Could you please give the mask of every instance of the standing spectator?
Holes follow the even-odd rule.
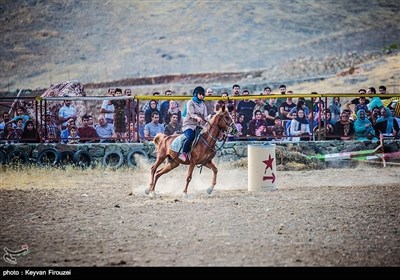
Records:
[[[215,102],[211,100],[207,100],[207,97],[209,97],[213,96],[213,90],[211,88],[207,88],[206,91],[206,98],[205,103],[207,110],[208,113],[211,114],[209,113],[213,112],[215,106]]]
[[[351,111],[353,109],[349,107],[352,105],[355,107],[358,103],[359,105],[359,97],[356,98],[352,99],[351,101],[345,104],[345,108]],[[360,89],[359,89],[358,93],[361,94],[366,94],[366,90],[362,88]],[[367,98],[365,103],[368,105],[370,102]],[[353,113],[355,113],[354,110]]]
[[[117,137],[123,141],[122,139],[126,139],[127,126],[126,123],[126,100],[124,99],[119,99],[117,100],[112,100],[112,104],[113,104],[115,109],[114,112],[114,130]],[[122,95],[122,89],[116,87],[115,92],[115,96],[117,97],[121,97]]]
[[[333,123],[335,123],[340,119],[341,105],[340,101],[340,97],[337,96],[332,98],[332,102],[329,107],[330,112],[331,110],[331,115]]]
[[[137,123],[135,123],[135,134],[138,134],[139,138],[139,142],[145,142],[144,130],[145,124],[146,126],[145,120],[145,116],[143,111],[139,111],[139,122]]]
[[[253,100],[249,99],[243,99],[245,100],[240,100],[238,103],[236,111],[238,113],[243,113],[245,117],[245,123],[249,123],[252,118],[253,114],[253,110],[256,104]],[[248,90],[244,90],[243,92],[243,96],[249,96],[249,92]]]
[[[279,116],[279,109],[276,104],[276,99],[274,98],[269,98],[267,103],[264,106],[264,116],[266,120],[268,126],[273,126],[275,123],[275,117]]]
[[[150,100],[150,101],[144,104],[141,110],[144,112],[150,108],[150,104],[152,100]],[[153,96],[156,97],[160,96],[160,93],[159,92],[155,92],[154,91]],[[160,114],[160,104],[161,103],[157,102],[157,109]],[[151,119],[151,114],[150,117]]]
[[[15,123],[17,118],[21,118],[22,120],[22,125],[23,129],[25,127],[25,123],[29,120],[31,119],[28,114],[25,113],[25,108],[21,106],[17,108],[17,114],[14,118],[13,120]]]
[[[64,105],[60,108],[58,118],[59,116],[59,121],[63,129],[67,127],[67,120],[71,118],[72,118],[76,121],[77,116],[77,112],[75,108],[71,105],[71,100],[65,100],[64,103]],[[64,97],[68,97],[68,95],[64,95]]]
[[[170,100],[165,100],[160,103],[160,109],[159,107],[160,113],[160,119],[165,120],[166,125],[169,122],[166,122],[168,111],[170,107]],[[172,95],[172,91],[170,90],[166,90],[164,94],[166,95],[164,96],[170,96]]]
[[[55,141],[55,143],[60,136],[60,126],[57,124],[55,116],[51,111],[47,111],[46,114],[45,125],[46,126],[42,127],[42,131],[41,135],[43,138],[43,140],[51,142]],[[72,118],[70,118],[74,121],[76,120]],[[66,121],[67,125],[68,127],[68,123]],[[50,141],[49,139],[54,139]]]
[[[282,102],[279,108],[281,118],[283,119],[281,120],[287,120],[291,119],[288,117],[288,115],[292,108],[296,107],[296,106],[295,102],[294,104],[291,97],[287,97],[285,102]]]
[[[111,101],[112,100],[103,100],[101,107],[100,112],[105,115],[105,119],[107,122],[108,123],[113,124],[114,120],[114,110],[115,110],[114,106]],[[115,89],[108,88],[108,96],[113,97],[114,97],[115,93]]]

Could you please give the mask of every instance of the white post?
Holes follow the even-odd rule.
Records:
[[[270,191],[277,189],[276,158],[275,157],[275,144],[269,144],[267,145],[248,145],[248,191]]]

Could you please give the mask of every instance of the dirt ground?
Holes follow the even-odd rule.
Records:
[[[155,200],[144,194],[149,175],[149,166],[143,165],[138,170],[124,169],[113,171],[99,168],[92,170],[49,170],[43,169],[1,170],[0,206],[1,216],[0,247],[16,251],[26,244],[30,252],[16,258],[17,264],[10,264],[2,259],[1,267],[34,266],[214,266],[289,266],[326,267],[337,266],[352,267],[391,266],[398,267],[400,263],[400,174],[398,167],[374,167],[360,166],[355,169],[332,169],[301,171],[278,171],[278,190],[252,193],[247,190],[247,168],[233,166],[229,164],[217,164],[220,171],[217,187],[210,197],[206,192],[211,180],[211,172],[195,170],[193,180],[190,185],[188,199],[182,196],[186,168],[180,167],[160,179]]]

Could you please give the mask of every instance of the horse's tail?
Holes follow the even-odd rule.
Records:
[[[166,135],[162,133],[158,133],[154,138],[153,141],[156,147],[158,147],[159,143],[164,139]]]

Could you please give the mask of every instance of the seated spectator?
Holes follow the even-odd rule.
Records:
[[[113,124],[114,120],[114,113],[115,109],[113,104],[112,104],[111,100],[103,100],[101,107],[100,112],[101,113],[105,115],[105,118],[108,123]],[[108,96],[113,97],[115,94],[115,89],[108,88]]]
[[[259,128],[262,126],[267,127],[267,125],[266,121],[262,118],[262,114],[260,110],[256,110],[254,115],[254,119],[253,119],[249,122],[249,126],[248,133],[250,136],[257,136],[257,130],[260,131]]]
[[[17,120],[17,119],[21,118],[22,120],[22,130],[24,127],[26,122],[31,119],[27,113],[25,112],[25,108],[22,106],[21,106],[17,108],[17,114],[14,118],[13,120],[16,124]]]
[[[373,139],[375,136],[375,131],[373,127],[371,122],[367,119],[365,110],[361,109],[360,108],[357,112],[357,118],[355,122],[354,123],[355,135],[355,139],[358,140],[362,140]]]
[[[84,115],[82,118],[82,126],[78,128],[78,134],[80,138],[80,142],[84,143],[87,142],[97,142],[97,141],[99,137],[95,129],[94,128],[89,126],[89,117],[88,115]]]
[[[144,136],[146,140],[153,140],[157,133],[164,133],[165,129],[163,125],[159,123],[159,113],[155,111],[152,114],[152,122],[146,124],[144,128]]]
[[[330,109],[324,109],[324,110],[321,117],[321,122],[320,127],[317,122],[314,126],[314,135],[316,135],[317,136],[319,140],[324,140],[334,138],[334,126],[335,122],[332,120],[331,113]]]
[[[152,116],[153,112],[157,112],[158,115],[161,116],[161,114],[159,110],[157,109],[158,103],[156,100],[151,100],[149,104],[150,107],[145,111],[144,110],[145,116],[145,123],[147,124],[151,122],[152,122]],[[161,118],[160,120],[159,118],[158,123],[163,123]]]
[[[61,136],[60,136],[62,145],[63,144],[67,144],[68,143],[68,139],[69,133],[71,126],[76,126],[75,120],[72,118],[70,118],[67,122],[67,128],[61,131]]]
[[[292,141],[298,141],[303,140],[307,141],[311,139],[311,134],[309,122],[305,115],[304,110],[300,109],[298,109],[297,113],[297,117],[291,120],[290,131],[290,133],[292,137]]]
[[[80,136],[79,138],[78,131],[77,127],[73,125],[73,126],[70,127],[70,129],[68,139],[68,144],[78,144],[79,142]]]
[[[112,139],[115,138],[114,128],[113,124],[108,123],[106,120],[104,115],[99,115],[98,119],[98,123],[95,129],[97,133],[97,134],[100,138],[100,143],[112,143],[116,141]]]
[[[46,113],[45,126],[41,128],[41,134],[43,139],[47,142],[57,142],[57,140],[60,136],[60,131],[58,123],[56,121],[56,117],[52,112],[48,111]],[[70,119],[74,120],[76,119],[72,118]],[[51,139],[53,140],[48,140]]]
[[[178,121],[178,114],[176,113],[172,113],[171,116],[171,120],[165,127],[165,131],[163,132],[167,135],[180,134],[182,133],[182,123],[181,125]],[[172,100],[171,100],[171,102],[176,102]]]
[[[237,120],[236,125],[238,129],[238,133],[237,136],[240,137],[246,137],[248,134],[248,128],[247,123],[246,125],[244,118],[244,114],[239,112]]]
[[[165,122],[166,126],[171,121],[171,117],[174,113],[175,114],[178,116],[178,123],[181,123],[182,125],[182,118],[181,113],[178,102],[174,100],[170,100],[168,104],[169,104],[169,108],[167,110],[165,114]]]
[[[15,136],[14,132],[13,123],[8,122],[8,123],[5,124],[5,128],[0,134],[0,139],[5,140],[14,140],[13,137]],[[17,140],[16,138],[15,140]]]
[[[343,111],[340,116],[340,120],[334,124],[334,131],[335,139],[348,140],[352,139],[354,136],[355,131],[353,122],[350,121],[349,116],[350,118],[349,113],[344,110]]]
[[[21,135],[20,142],[29,143],[38,143],[39,141],[39,135],[37,130],[34,126],[33,122],[31,121],[26,121],[24,129]]]
[[[275,141],[280,141],[285,140],[286,136],[285,129],[282,123],[281,117],[277,116],[274,121],[274,126],[272,126],[271,131]]]
[[[385,136],[391,136],[396,137],[399,132],[399,126],[397,122],[393,117],[391,113],[389,108],[382,108],[380,112],[381,112],[381,117],[378,118],[376,122],[376,126],[375,128],[377,131]]]

